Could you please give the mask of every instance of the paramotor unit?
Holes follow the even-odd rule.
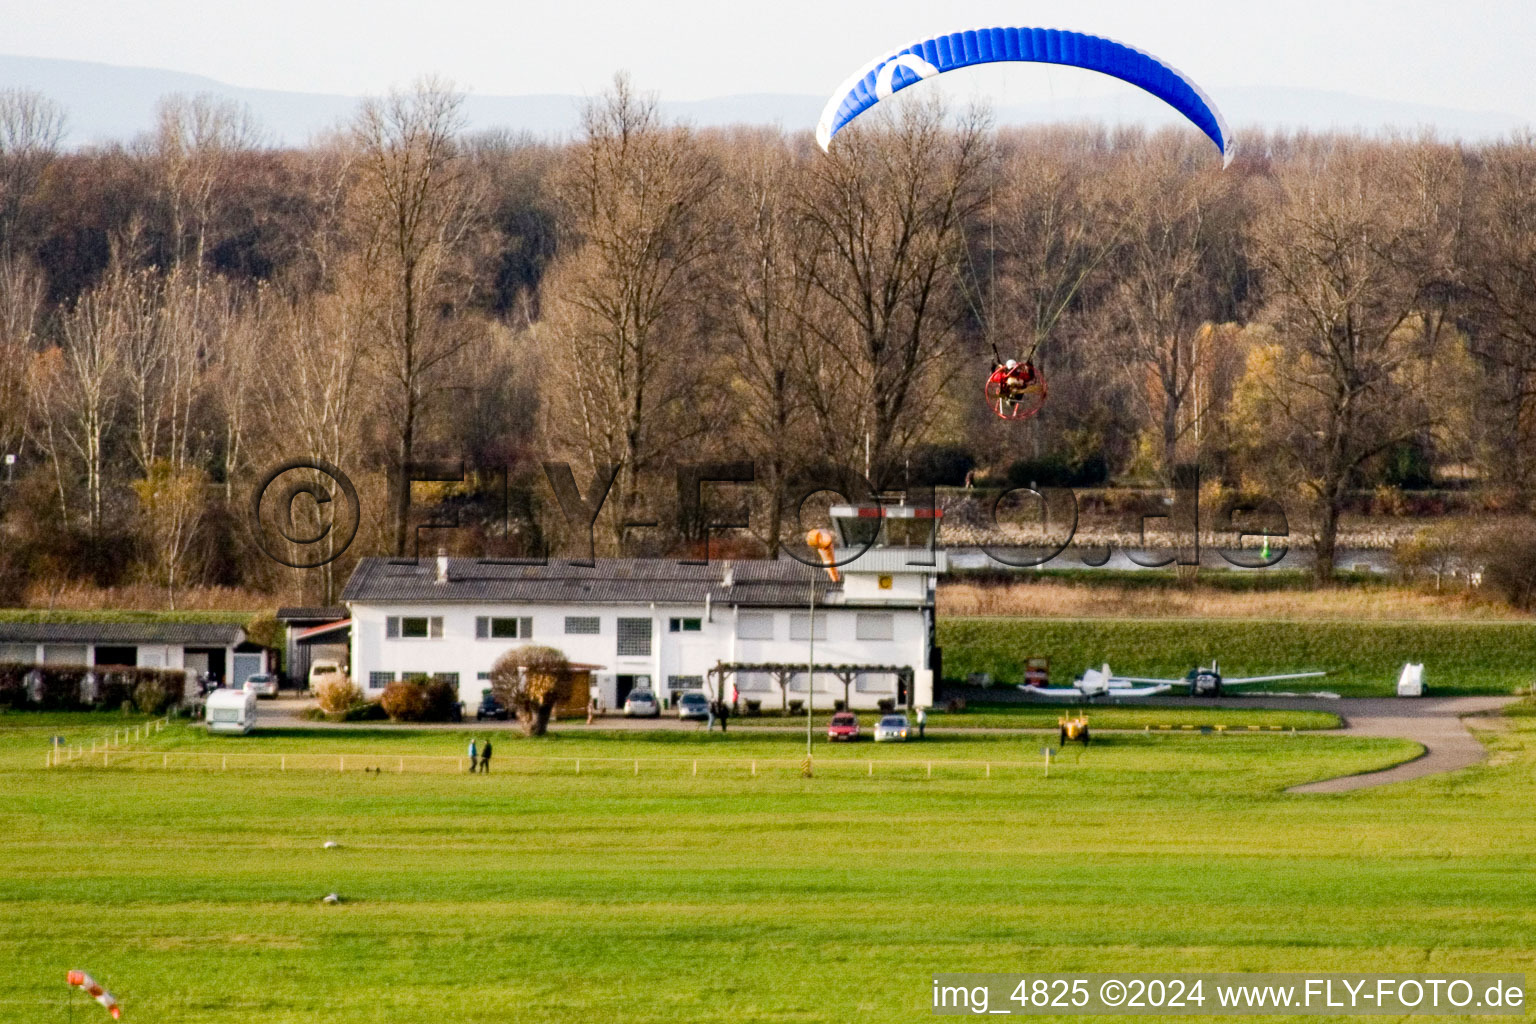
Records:
[[[987,379],[984,390],[986,401],[992,412],[1004,420],[1023,420],[1035,415],[1043,407],[1047,394],[1046,380],[1032,362],[1010,359],[997,365]]]

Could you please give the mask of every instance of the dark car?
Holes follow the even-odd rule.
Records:
[[[480,721],[489,718],[495,720],[508,720],[510,716],[508,709],[500,703],[490,691],[486,691],[476,712],[476,720]]]

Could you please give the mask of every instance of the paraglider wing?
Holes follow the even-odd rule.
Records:
[[[817,141],[826,151],[834,134],[866,110],[910,85],[949,71],[980,64],[1009,61],[1060,64],[1099,72],[1136,86],[1160,98],[1182,114],[1214,142],[1229,165],[1234,154],[1233,143],[1222,115],[1202,90],[1187,76],[1147,53],[1107,38],[1064,30],[1021,27],[995,27],[946,34],[922,40],[872,61],[853,75],[834,93],[826,106],[817,127]]]

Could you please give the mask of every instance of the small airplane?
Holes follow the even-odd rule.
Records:
[[[1037,699],[1070,702],[1090,701],[1099,698],[1123,699],[1145,698],[1168,692],[1177,681],[1167,680],[1144,681],[1114,676],[1106,662],[1101,669],[1087,669],[1072,686],[1043,687],[1031,684],[1023,684],[1019,689]],[[1150,682],[1151,685],[1136,686],[1136,682]]]
[[[1221,673],[1217,662],[1213,660],[1209,667],[1198,667],[1191,670],[1181,679],[1169,679],[1142,677],[1113,677],[1108,681],[1111,688],[1116,685],[1153,684],[1188,687],[1190,696],[1221,696],[1225,689],[1260,683],[1327,676],[1327,671],[1317,671],[1244,677],[1226,677]]]

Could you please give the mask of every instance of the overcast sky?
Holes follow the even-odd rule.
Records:
[[[63,58],[194,72],[241,86],[350,94],[377,92],[426,72],[438,72],[479,94],[597,93],[620,67],[631,71],[639,85],[674,101],[746,93],[829,93],[849,71],[887,49],[936,32],[998,24],[1059,26],[1110,36],[1150,51],[1214,90],[1231,85],[1301,85],[1370,97],[1511,114],[1536,121],[1536,76],[1530,72],[1536,33],[1536,0],[1093,0],[950,0],[887,0],[883,3],[793,0],[746,4],[729,0],[295,0],[0,0],[0,53]],[[1069,87],[1080,93],[1114,87],[1093,79]]]

